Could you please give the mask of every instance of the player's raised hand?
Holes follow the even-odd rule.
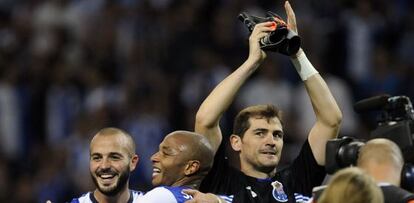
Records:
[[[288,28],[298,34],[298,32],[296,20],[295,14],[289,2],[287,1],[286,0],[284,5],[287,16],[287,24]]]

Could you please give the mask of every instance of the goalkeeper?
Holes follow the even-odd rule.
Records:
[[[223,139],[219,125],[220,119],[235,98],[240,87],[259,66],[266,57],[266,53],[261,48],[260,41],[271,32],[276,30],[275,22],[263,22],[255,24],[249,39],[249,57],[241,66],[219,84],[202,103],[196,115],[195,131],[207,137],[216,153],[213,168],[204,180],[201,186],[200,191],[234,196],[233,202],[241,203],[246,202],[304,202],[308,200],[307,196],[311,196],[312,188],[321,184],[326,174],[323,166],[325,162],[325,147],[328,140],[337,137],[342,117],[341,111],[323,79],[308,60],[302,49],[289,56],[304,83],[313,106],[316,121],[309,133],[308,138],[303,145],[300,153],[291,165],[284,169],[277,168],[282,152],[284,136],[284,131],[279,110],[272,105],[260,105],[248,107],[238,113],[234,121],[233,134],[224,138],[229,140],[232,148],[238,155],[240,168],[233,168],[225,157],[224,148],[221,144]],[[285,8],[288,18],[287,27],[297,33],[295,17],[289,2],[285,2]],[[195,197],[191,202],[196,202],[205,194],[195,191],[187,191]],[[282,53],[277,49],[273,50]]]

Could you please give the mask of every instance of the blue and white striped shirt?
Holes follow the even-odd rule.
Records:
[[[183,192],[184,189],[190,189],[187,187],[177,187],[159,186],[146,193],[146,194],[138,198],[138,202],[141,203],[183,203],[188,200],[192,199],[193,197]],[[233,198],[232,196],[228,196],[216,195],[223,199],[227,203],[231,203]]]
[[[72,199],[73,200],[69,203],[98,203],[98,202],[95,198],[93,194],[93,192],[90,192],[83,194],[81,197]],[[138,203],[138,199],[139,197],[144,195],[144,193],[139,191],[131,190],[130,191],[130,199],[129,197],[128,203]]]

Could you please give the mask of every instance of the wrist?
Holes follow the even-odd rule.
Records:
[[[249,57],[245,62],[245,64],[246,64],[251,67],[256,68],[261,64],[263,60],[262,59],[258,59]]]
[[[298,73],[302,80],[303,81],[305,81],[312,76],[316,74],[318,74],[318,72],[313,66],[308,59],[306,55],[301,48],[294,56],[291,56],[291,60],[295,67]]]
[[[292,59],[297,59],[300,55],[304,54],[304,52],[302,48],[298,48],[300,49],[294,54],[290,56],[291,59],[294,60]]]

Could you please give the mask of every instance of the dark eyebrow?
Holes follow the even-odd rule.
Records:
[[[110,155],[108,156],[114,156],[114,155],[123,157],[124,156],[120,153],[116,152],[112,152],[108,154]]]
[[[272,131],[275,132],[280,133],[284,134],[285,133],[281,130],[274,130],[276,131]]]
[[[264,128],[259,128],[252,130],[255,132],[262,131],[260,132],[268,131],[268,129]]]
[[[102,154],[100,153],[95,152],[95,153],[90,154],[90,156],[102,156]]]
[[[172,151],[172,148],[168,146],[163,145],[162,147],[161,145],[161,149],[169,152]]]
[[[160,151],[169,155],[175,155],[179,152],[177,150],[170,146],[169,146],[164,145],[160,146]]]
[[[122,157],[123,155],[120,153],[116,152],[111,152],[110,151],[109,156],[115,156],[113,155],[120,156]],[[100,153],[95,152],[95,153],[90,154],[90,156],[104,156]]]

